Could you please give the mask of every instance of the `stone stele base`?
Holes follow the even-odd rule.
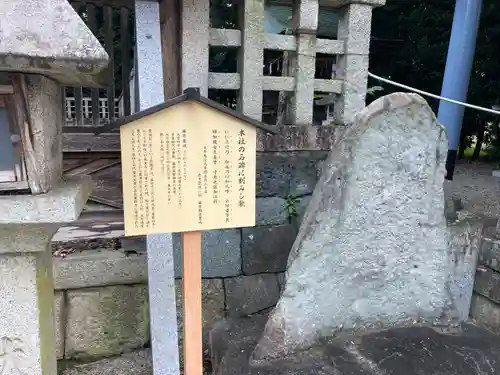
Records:
[[[4,196],[0,197],[0,375],[57,375],[54,321],[54,289],[52,273],[52,259],[50,249],[50,240],[61,225],[77,219],[89,195],[91,188],[89,179],[74,179],[63,181],[51,191],[45,194]]]
[[[251,355],[261,335],[267,316],[263,314],[233,320],[220,322],[210,333],[210,346],[213,370],[213,375],[423,375],[480,375],[500,373],[500,362],[497,357],[500,350],[500,338],[473,325],[465,324],[455,329],[446,331],[435,328],[417,326],[376,330],[356,335],[342,334],[334,338],[322,340],[312,347],[274,361],[254,361]]]

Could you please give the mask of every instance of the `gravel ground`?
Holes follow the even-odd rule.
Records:
[[[478,163],[460,162],[456,167],[454,178],[451,182],[445,181],[447,191],[455,198],[460,198],[465,209],[472,212],[490,217],[500,217],[500,177],[492,177],[492,171],[496,169],[497,163]]]

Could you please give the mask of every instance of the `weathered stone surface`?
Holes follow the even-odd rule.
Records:
[[[216,230],[206,231],[202,233],[202,277],[207,278],[217,278],[237,276],[241,274],[241,235],[239,229],[230,229],[228,230]],[[180,278],[182,274],[182,264],[180,238],[180,234],[174,234],[174,255],[175,277]]]
[[[210,334],[213,375],[308,375],[312,374],[329,375],[399,375],[403,374],[414,375],[456,375],[469,374],[474,375],[495,374],[500,371],[500,364],[498,360],[498,352],[500,348],[500,338],[472,325],[466,325],[461,329],[442,331],[428,327],[417,327],[395,328],[365,333],[360,335],[343,334],[335,338],[322,340],[320,344],[296,353],[289,357],[274,362],[256,361],[252,356],[252,351],[259,338],[266,317],[259,315],[244,319],[226,321],[218,325]]]
[[[318,157],[322,159],[326,158],[326,154],[320,153],[322,154],[311,155],[307,158],[303,157],[301,158],[297,157],[290,160],[290,188],[289,195],[296,197],[309,194],[313,192],[319,177],[317,169]]]
[[[289,187],[290,181],[288,164],[285,155],[265,153],[257,153],[256,166],[256,196],[259,197],[277,196],[286,197],[289,193]]]
[[[64,292],[56,292],[54,298],[54,305],[55,327],[56,354],[58,360],[64,358],[64,318]]]
[[[487,298],[495,303],[500,304],[500,273],[494,271],[488,268],[483,266],[479,266],[475,275],[474,290],[477,293]]]
[[[61,87],[53,80],[43,76],[37,75],[31,75],[24,78],[26,85],[28,108],[27,114],[30,122],[30,136],[32,137],[33,151],[33,167],[27,168],[28,180],[30,187],[32,193],[37,194],[47,192],[59,183],[63,172],[62,169],[62,146],[60,141],[61,137],[62,129],[63,108],[61,104],[63,100]],[[33,172],[38,170],[38,177]]]
[[[285,200],[279,197],[268,197],[264,198],[256,198],[256,225],[272,225],[283,224],[288,222],[288,216],[289,216]]]
[[[276,129],[277,134],[271,134],[264,131],[258,131],[257,136],[257,149],[258,153],[257,160],[257,172],[262,165],[262,159],[259,155],[277,152],[285,152],[289,153],[293,150],[298,152],[302,150],[327,152],[346,129],[344,126],[326,126],[318,125],[296,126],[287,124],[283,126],[277,126]],[[65,152],[98,151],[104,150],[118,152],[120,151],[120,138],[119,134],[102,134],[96,135],[89,133],[81,133],[77,139],[70,134],[63,134],[63,149]],[[260,180],[258,183],[262,189],[264,181]],[[272,196],[273,194],[259,196]]]
[[[282,272],[284,273],[278,273],[277,276],[278,284],[280,289],[280,293],[282,291],[285,285],[286,279],[286,273]]]
[[[290,224],[286,224],[275,226],[261,226],[242,229],[242,263],[243,273],[247,275],[275,272],[282,272],[286,269],[286,265],[289,253],[297,234],[296,227]]]
[[[215,324],[223,319],[225,315],[225,297],[223,284],[223,280],[219,279],[204,279],[202,282],[202,322],[203,326],[202,337],[204,350],[208,349],[208,342],[209,334]],[[184,351],[183,320],[183,311],[182,280],[176,280],[176,297],[178,336],[179,354],[180,365],[183,366],[184,360],[183,355]]]
[[[208,336],[210,331],[216,322],[222,320],[224,317],[225,297],[224,293],[223,280],[219,279],[202,279],[202,302],[203,336],[204,345],[208,344]],[[176,287],[177,318],[179,330],[179,340],[182,346],[183,318],[182,282],[182,280],[176,280]]]
[[[65,345],[65,358],[88,358],[118,354],[125,351],[141,347],[149,340],[149,322],[147,294],[147,286],[141,285],[133,286],[114,286],[99,288],[91,288],[79,290],[71,290],[67,292],[67,315]]]
[[[123,354],[117,357],[100,360],[95,362],[68,367],[62,371],[62,375],[153,375],[152,358],[150,349],[145,349],[139,351]],[[58,367],[62,367],[63,363],[60,363]]]
[[[479,262],[497,271],[500,271],[500,241],[496,239],[488,238],[483,238],[481,244],[480,254],[479,258]]]
[[[91,189],[91,181],[89,176],[80,176],[63,179],[57,186],[47,193],[38,195],[10,195],[0,196],[0,222],[2,229],[14,224],[24,224],[28,226],[32,224],[40,227],[44,224],[49,224],[68,223],[77,220],[80,213],[84,207]],[[14,236],[8,233],[13,231],[13,229],[7,229],[5,235]],[[1,238],[5,238],[3,232]],[[48,238],[47,243],[51,240]]]
[[[496,334],[500,334],[500,306],[494,302],[483,296],[476,294],[474,294],[472,298],[470,315],[478,325],[483,327],[491,331]]]
[[[97,74],[108,65],[108,55],[97,39],[66,0],[25,0],[21,1],[0,1],[0,14],[2,18],[0,29],[0,70],[41,74],[52,77],[67,86],[94,86],[98,83],[105,84],[97,79]]]
[[[56,289],[71,289],[100,286],[113,285],[147,283],[147,262],[146,253],[126,254],[122,251],[101,249],[103,250],[87,250],[82,252],[70,254],[67,257],[54,259],[54,276]]]
[[[449,288],[451,263],[443,201],[443,185],[447,144],[445,131],[424,99],[417,95],[397,93],[376,100],[359,114],[356,121],[328,157],[288,260],[287,279],[281,298],[269,319],[262,339],[256,349],[255,356],[262,359],[276,357],[312,344],[320,337],[334,332],[409,325],[415,321],[447,323],[456,316]]]
[[[334,8],[341,8],[341,7],[353,4],[363,4],[370,5],[374,7],[378,7],[386,4],[386,0],[329,0],[325,3]],[[365,21],[366,23],[366,20],[362,20]]]
[[[299,152],[275,153],[257,153],[256,190],[257,197],[264,197],[275,196],[286,197],[289,195],[296,196],[310,194],[313,190],[318,179],[317,166],[318,162],[324,160],[327,155],[327,151],[303,151]]]
[[[17,254],[0,254],[0,261],[0,317],[0,348],[2,356],[0,363],[0,373],[15,374],[16,370],[22,374],[31,375],[52,374],[56,373],[56,357],[54,327],[54,291],[53,286],[51,256],[43,237],[39,240],[33,239],[30,250],[34,251],[38,248],[38,252],[33,252]],[[3,367],[10,358],[13,362],[14,369]],[[5,248],[5,238],[0,237],[0,250]],[[9,246],[16,246],[15,242]],[[22,226],[18,226],[19,231]]]
[[[255,313],[275,305],[279,297],[279,285],[275,274],[259,274],[261,275],[243,276],[225,279],[224,283],[226,294],[226,304],[229,316],[242,316]]]
[[[457,220],[448,223],[448,249],[451,254],[451,273],[450,292],[452,296],[454,305],[460,320],[464,321],[468,319],[470,309],[471,299],[473,292],[481,240],[483,225],[483,219],[466,211],[457,212]]]

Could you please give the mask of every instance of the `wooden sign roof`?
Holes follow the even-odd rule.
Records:
[[[129,116],[123,117],[104,126],[94,133],[97,135],[108,132],[114,129],[151,115],[186,101],[195,101],[203,104],[215,110],[222,112],[239,120],[247,123],[270,133],[275,134],[278,132],[272,127],[267,125],[262,122],[251,118],[241,113],[210,99],[200,95],[199,89],[195,88],[187,88],[182,95],[175,97],[157,105]]]
[[[142,235],[169,232],[183,232],[255,226],[255,216],[256,141],[258,128],[274,133],[274,129],[206,98],[201,97],[197,89],[189,89],[182,95],[157,106],[120,120],[108,126],[104,131],[120,126],[125,232],[127,236]]]

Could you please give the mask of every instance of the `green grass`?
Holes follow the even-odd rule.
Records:
[[[474,148],[467,148],[464,153],[464,158],[472,158],[473,152],[474,152]],[[488,154],[487,150],[482,149],[480,152],[480,158],[488,156]]]

